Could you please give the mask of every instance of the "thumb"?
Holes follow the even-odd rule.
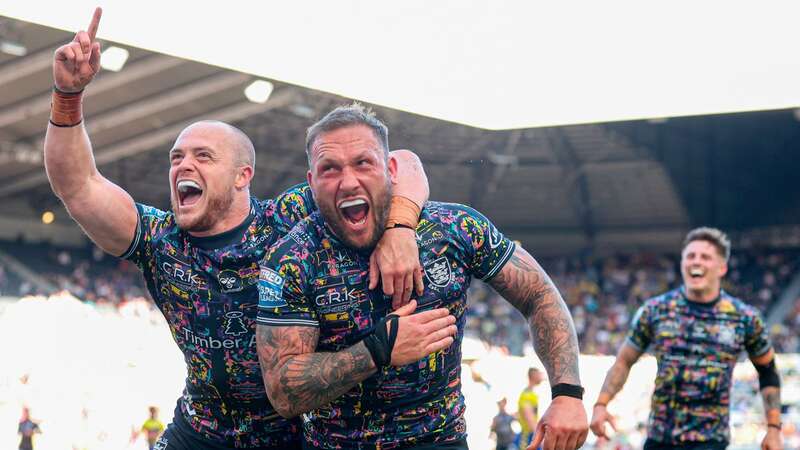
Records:
[[[616,420],[615,419],[613,415],[609,414],[608,415],[608,421],[614,431],[617,432]]]
[[[371,290],[375,289],[377,286],[379,278],[379,267],[376,260],[375,252],[373,252],[370,257],[369,262],[369,284],[368,289]]]
[[[411,314],[415,311],[417,304],[417,300],[411,300],[407,304],[402,306],[394,311],[394,315],[395,314],[402,317],[407,316]]]
[[[541,444],[544,438],[544,430],[545,432],[544,426],[540,420],[535,428],[534,435],[534,439],[529,446],[527,450],[534,450],[538,448]]]

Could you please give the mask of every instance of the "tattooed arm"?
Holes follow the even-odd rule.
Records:
[[[258,324],[256,330],[257,349],[262,375],[269,399],[278,413],[287,418],[324,406],[345,393],[377,371],[373,360],[363,341],[337,352],[316,352],[319,335],[319,328],[306,326],[273,326]],[[391,365],[398,366],[409,364],[451,345],[457,332],[456,321],[447,308],[439,308],[415,313],[416,300],[394,311],[399,317],[397,337],[391,354]]]
[[[289,418],[322,406],[337,398],[377,371],[370,354],[365,345],[361,342],[338,352],[315,352],[319,336],[319,329],[315,327],[291,326],[268,326],[259,324],[256,329],[257,349],[262,375],[270,402],[281,416]]]
[[[497,275],[489,283],[528,320],[533,338],[535,351],[546,368],[551,385],[562,383],[580,385],[578,362],[578,342],[571,316],[562,298],[552,281],[531,255],[520,246],[517,246],[511,258]]]
[[[608,422],[616,431],[616,425],[613,416],[608,413],[606,406],[622,388],[626,381],[632,367],[642,354],[638,349],[626,342],[621,347],[614,363],[607,373],[603,386],[593,409],[591,424],[591,428],[595,435],[603,437],[607,437],[605,431],[605,423]]]
[[[766,423],[780,426],[781,421],[781,392],[779,386],[771,386],[763,386],[760,390],[766,417]],[[781,429],[774,427],[767,427],[767,432],[762,442],[761,449],[774,450],[783,449],[781,438]],[[751,357],[751,361],[757,369],[766,370],[777,378],[777,370],[774,365],[774,351],[771,349],[763,355],[756,357]]]
[[[528,320],[533,338],[535,351],[546,368],[551,386],[561,383],[580,385],[578,361],[579,352],[577,337],[571,317],[566,305],[550,278],[529,253],[517,245],[511,258],[489,283]],[[534,440],[528,448],[535,449],[542,443],[542,448],[572,449],[579,448],[585,440],[588,430],[586,415],[582,402],[576,398],[560,396],[555,398],[538,423],[534,435]]]

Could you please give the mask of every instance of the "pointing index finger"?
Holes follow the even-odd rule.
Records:
[[[92,42],[94,42],[99,25],[99,22],[102,15],[102,8],[97,7],[94,12],[92,20],[87,31],[88,34]]]

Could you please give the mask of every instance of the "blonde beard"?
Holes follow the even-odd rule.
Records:
[[[228,196],[222,195],[216,198],[208,197],[208,206],[204,212],[192,222],[185,222],[185,217],[177,213],[178,210],[173,199],[172,206],[175,215],[176,223],[182,231],[191,232],[205,232],[213,228],[218,222],[224,218],[231,209],[234,199],[234,191],[228,191]]]

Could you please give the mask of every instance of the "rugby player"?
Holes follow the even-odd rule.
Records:
[[[597,436],[606,437],[606,422],[615,427],[614,421],[606,406],[622,388],[633,365],[646,350],[656,356],[658,367],[648,426],[648,435],[644,448],[649,450],[672,449],[725,449],[730,441],[729,420],[730,398],[734,367],[740,354],[745,350],[759,374],[759,382],[766,416],[767,432],[762,442],[762,450],[781,450],[780,380],[775,364],[774,352],[763,319],[757,310],[721,289],[721,281],[727,272],[730,253],[730,241],[721,230],[702,227],[690,231],[684,239],[680,264],[683,286],[646,301],[635,314],[630,331],[606,377],[593,411],[591,429]]]
[[[416,232],[427,284],[423,293],[391,314],[390,304],[367,288],[368,253],[392,223],[385,218],[398,166],[388,152],[388,128],[360,105],[336,108],[308,130],[306,142],[309,164],[308,181],[320,208],[275,244],[261,266],[256,341],[268,395],[277,412],[287,418],[305,414],[304,433],[307,447],[329,449],[466,448],[465,402],[460,388],[461,350],[468,288],[473,276],[488,282],[529,320],[537,353],[548,372],[554,398],[538,424],[532,449],[543,443],[545,449],[577,449],[589,433],[579,378],[577,339],[568,309],[548,276],[526,251],[502,235],[481,213],[463,205],[433,202],[425,203]]]
[[[100,69],[100,46],[95,38],[101,14],[98,7],[87,32],[78,32],[73,41],[55,51],[53,105],[45,142],[45,163],[51,186],[76,221],[100,248],[133,262],[143,271],[149,292],[168,321],[173,336],[187,363],[186,389],[178,400],[173,420],[157,444],[158,449],[291,448],[299,446],[299,419],[286,419],[277,414],[267,400],[258,364],[254,335],[257,304],[258,262],[272,243],[317,207],[306,184],[294,188],[272,200],[263,201],[250,197],[249,188],[255,164],[254,146],[243,132],[223,122],[205,121],[192,124],[181,132],[169,154],[169,177],[172,211],[163,211],[135,202],[128,193],[101,175],[96,168],[81,111],[81,94]],[[382,268],[384,293],[394,294],[394,300],[402,304],[402,297],[410,297],[415,274],[420,285],[422,278],[413,231],[399,227],[383,239],[372,262]],[[427,180],[413,153],[403,152],[395,156],[403,168],[396,188],[405,198],[392,199],[404,212],[392,219],[407,226],[416,225],[418,209],[427,197]],[[372,271],[372,286],[378,285],[376,271]]]

